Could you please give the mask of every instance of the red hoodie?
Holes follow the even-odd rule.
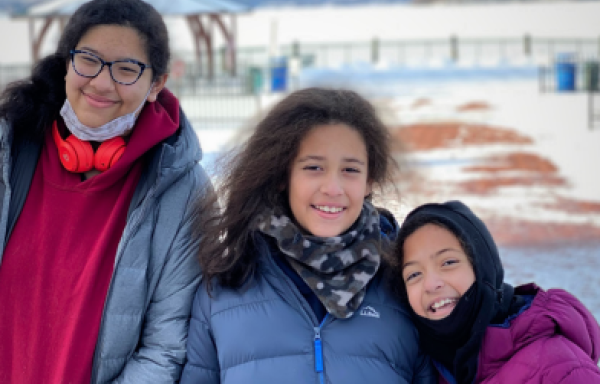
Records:
[[[60,163],[56,146],[49,131],[21,214],[6,247],[0,270],[0,383],[84,383],[90,381],[93,358],[105,301],[112,274],[117,248],[125,227],[129,205],[143,169],[143,154],[157,144],[176,132],[179,125],[178,101],[166,90],[159,95],[158,102],[148,103],[142,111],[122,157],[110,170],[82,182],[80,174],[69,173]]]

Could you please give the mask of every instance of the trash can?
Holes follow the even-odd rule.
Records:
[[[252,94],[256,94],[260,93],[263,87],[264,81],[262,68],[258,67],[250,67],[249,70],[247,82],[247,88],[248,92]]]
[[[570,92],[575,91],[576,77],[576,64],[573,55],[569,54],[561,54],[557,56],[555,64],[556,84],[556,88],[558,92]]]
[[[271,92],[282,92],[286,91],[287,87],[288,67],[287,59],[284,57],[279,58],[271,60]]]
[[[598,61],[591,60],[584,63],[583,80],[583,84],[586,91],[592,92],[596,92],[600,90],[599,73],[600,66]]]

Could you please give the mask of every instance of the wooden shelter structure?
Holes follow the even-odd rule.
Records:
[[[213,77],[215,63],[214,50],[215,24],[220,32],[226,45],[226,57],[225,64],[231,74],[235,75],[237,57],[236,52],[236,15],[250,11],[250,6],[234,0],[144,0],[155,8],[162,16],[181,16],[185,18],[192,34],[195,56],[200,66],[203,61],[203,55],[206,55],[207,71],[209,77]],[[40,58],[40,52],[43,41],[52,24],[56,22],[62,31],[68,20],[78,7],[91,0],[52,0],[28,7],[24,13],[12,15],[16,18],[27,18],[29,22],[29,34],[32,59],[35,64]],[[42,20],[41,28],[35,28],[38,20]],[[230,20],[226,23],[227,16]]]

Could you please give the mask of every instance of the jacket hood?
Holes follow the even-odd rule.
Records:
[[[383,238],[384,236],[391,244],[395,241],[398,235],[399,229],[399,225],[392,213],[382,208],[377,208],[380,218],[380,227]]]
[[[159,95],[156,102],[161,103],[170,114],[178,113],[179,127],[176,133],[160,144],[160,155],[153,157],[154,164],[157,168],[157,195],[162,192],[199,162],[202,158],[202,152],[198,138],[191,124],[180,107],[173,109],[170,104],[171,100],[174,96],[167,90],[163,89]]]
[[[511,316],[502,324],[488,326],[482,346],[480,357],[480,369],[477,375],[476,383],[498,382],[596,383],[600,378],[600,370],[597,366],[600,352],[600,327],[594,317],[577,298],[562,289],[551,289],[546,292],[532,283],[515,288],[515,294],[526,299],[526,303],[519,312]]]
[[[497,247],[489,231],[483,222],[465,205],[459,201],[450,201],[442,204],[433,203],[420,206],[411,212],[406,218],[398,236],[398,246],[400,250],[406,238],[422,226],[434,222],[443,224],[460,239],[467,248],[467,252],[473,259],[476,279],[500,294],[503,285],[504,273]]]
[[[600,327],[592,314],[579,300],[569,293],[561,289],[551,289],[546,292],[534,284],[528,284],[515,288],[515,295],[534,296],[530,307],[520,313],[514,323],[510,325],[514,349],[520,349],[540,339],[545,339],[558,336],[563,336],[577,346],[597,364],[600,356]]]

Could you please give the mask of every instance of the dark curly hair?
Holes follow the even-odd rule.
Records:
[[[16,140],[21,137],[40,142],[44,133],[59,116],[59,112],[66,98],[65,85],[65,78],[67,71],[67,64],[70,59],[70,50],[74,49],[80,40],[91,28],[101,25],[114,25],[130,27],[136,30],[144,43],[147,56],[152,68],[153,80],[168,72],[170,53],[168,32],[160,14],[149,4],[141,0],[93,0],[80,6],[69,20],[61,36],[55,53],[41,60],[34,68],[29,78],[10,84],[0,97],[0,119],[4,119],[12,125]]]
[[[396,163],[391,156],[391,143],[389,131],[379,118],[373,106],[354,91],[317,88],[307,88],[290,94],[275,106],[258,125],[248,141],[230,157],[230,161],[219,171],[221,182],[217,192],[224,209],[218,209],[216,199],[199,201],[194,232],[201,238],[199,258],[208,292],[215,277],[222,286],[239,287],[256,271],[258,256],[254,250],[250,227],[252,219],[266,208],[288,207],[287,195],[290,167],[297,154],[300,143],[310,130],[319,125],[342,123],[356,130],[364,140],[368,156],[368,181],[381,188],[391,182]]]

